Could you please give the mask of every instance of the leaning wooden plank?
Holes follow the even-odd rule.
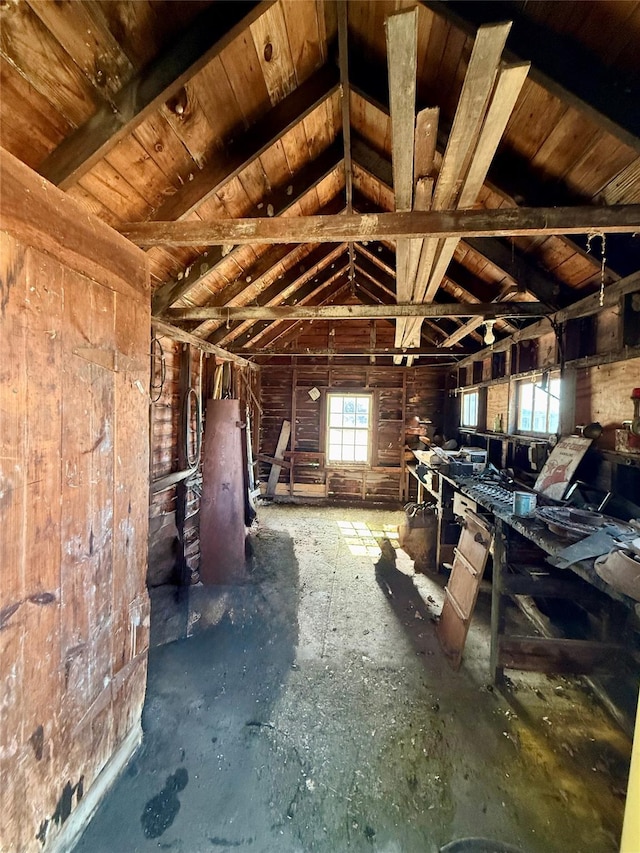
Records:
[[[158,318],[151,318],[151,324],[158,332],[173,339],[193,344],[205,352],[209,352],[224,361],[230,361],[243,367],[248,367],[254,370],[259,370],[259,367],[252,362],[205,341]]]
[[[288,443],[291,431],[291,424],[289,420],[284,420],[281,429],[274,456],[275,460],[269,475],[266,494],[269,496],[274,496],[281,469],[283,457]]]
[[[417,62],[417,8],[390,15],[385,22],[387,50],[392,142],[392,160],[395,206],[396,211],[407,211],[413,208],[413,185],[414,163],[416,78]],[[396,297],[399,302],[409,301],[412,286],[409,276],[409,256],[410,248],[408,239],[399,239],[396,248]]]
[[[52,182],[65,189],[85,174],[123,138],[134,130],[144,119],[177,93],[190,79],[225,48],[242,31],[273,5],[273,0],[248,5],[236,3],[214,4],[199,15],[183,35],[173,42],[170,48],[124,86],[113,98],[113,104],[106,104],[66,139],[46,159],[38,171]],[[212,33],[217,36],[212,44]]]
[[[500,71],[492,97],[467,174],[464,180],[456,206],[460,209],[470,208],[476,201],[504,131],[529,70],[529,63],[505,67]],[[429,282],[424,297],[426,301],[431,301],[435,295],[457,246],[458,240],[452,237],[443,242],[433,266]]]
[[[433,207],[435,211],[450,208],[455,197],[458,181],[465,162],[473,147],[492,91],[502,53],[511,24],[503,23],[479,28],[474,44],[450,135],[447,144],[434,194]]]
[[[388,60],[389,90],[392,136],[392,159],[395,201],[396,210],[411,210],[413,201],[413,181],[415,126],[416,71],[417,66],[417,8],[390,15],[385,22]]]
[[[535,208],[507,208],[488,210],[415,211],[403,212],[247,219],[220,219],[207,222],[193,221],[160,221],[122,224],[117,230],[138,246],[200,246],[230,243],[289,243],[367,241],[419,236],[449,237],[484,236],[521,236],[581,234],[597,231],[605,233],[634,233],[640,228],[640,204],[607,206],[582,206]]]

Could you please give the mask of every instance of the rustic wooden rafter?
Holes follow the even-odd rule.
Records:
[[[501,317],[529,317],[544,316],[548,310],[539,302],[524,302],[516,303],[507,302],[503,303],[429,303],[425,304],[405,303],[383,306],[336,305],[325,311],[301,306],[256,306],[252,305],[171,309],[164,316],[172,322],[199,320],[269,319],[276,320],[301,319],[370,319],[374,318],[387,319],[399,317],[470,317],[474,316]]]
[[[150,218],[155,221],[177,220],[190,214],[203,202],[236,176],[254,160],[279,140],[293,127],[334,94],[340,88],[336,68],[326,64],[275,106],[252,126],[243,136],[223,153],[213,158],[194,176],[193,180],[187,182],[173,195],[166,199]]]
[[[140,247],[163,246],[201,246],[218,244],[335,242],[386,239],[416,236],[457,237],[524,236],[602,233],[636,233],[640,228],[640,204],[610,206],[585,206],[546,208],[504,208],[493,210],[418,211],[370,214],[349,214],[270,219],[266,218],[217,220],[206,222],[188,222],[161,221],[123,224],[117,230]]]
[[[260,209],[256,208],[254,212],[256,216],[263,210],[271,209],[275,216],[281,215],[313,189],[328,175],[338,167],[343,157],[342,140],[338,138],[310,163],[306,165],[281,186],[274,190],[262,200]],[[189,266],[178,276],[161,284],[154,292],[152,306],[154,314],[161,314],[163,310],[187,294],[193,288],[205,279],[228,254],[222,246],[212,247],[197,259],[190,262]]]
[[[206,352],[214,355],[222,361],[228,361],[232,362],[240,367],[248,367],[252,369],[257,369],[254,364],[241,357],[222,348],[209,343],[159,318],[152,318],[151,323],[153,328],[160,334],[176,340],[191,344]]]
[[[172,97],[245,29],[271,7],[276,0],[264,0],[264,2],[216,3],[205,9],[165,52],[125,84],[113,98],[111,104],[106,103],[89,119],[65,139],[45,160],[39,168],[40,174],[63,189],[68,188],[88,171],[146,118]]]

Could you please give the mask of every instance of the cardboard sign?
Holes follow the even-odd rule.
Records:
[[[534,485],[534,491],[556,500],[562,500],[581,460],[592,443],[592,439],[575,436],[568,436],[560,439],[544,465]]]

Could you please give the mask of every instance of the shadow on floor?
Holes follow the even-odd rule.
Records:
[[[269,807],[273,794],[267,773],[261,781],[260,768],[266,766],[270,745],[263,731],[269,727],[270,716],[294,662],[297,640],[298,566],[290,537],[286,533],[266,531],[256,543],[256,554],[247,583],[232,587],[190,588],[188,605],[193,639],[182,639],[150,650],[147,695],[143,712],[144,744],[103,803],[76,848],[77,852],[148,851],[161,849],[196,853],[201,850],[232,849],[270,836],[275,817]],[[290,800],[295,794],[301,772],[293,763],[280,783],[291,788]],[[179,601],[180,616],[184,619],[184,601]]]
[[[403,627],[417,654],[424,655],[428,648],[432,648],[435,636],[434,629],[436,619],[435,612],[437,608],[435,600],[425,602],[414,583],[413,578],[398,568],[395,549],[387,538],[379,542],[381,554],[375,566],[375,574],[376,580],[399,622]]]

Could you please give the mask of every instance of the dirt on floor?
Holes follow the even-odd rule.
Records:
[[[631,744],[578,680],[513,672],[501,692],[489,684],[489,597],[481,594],[459,673],[451,672],[435,637],[435,622],[442,606],[444,577],[414,574],[412,561],[397,547],[397,528],[403,513],[368,509],[264,505],[260,508],[249,581],[237,587],[191,588],[188,599],[169,595],[169,609],[155,606],[155,638],[169,632],[186,638],[151,649],[143,746],[101,806],[77,848],[78,853],[124,851],[330,853],[346,850],[388,853],[431,853],[457,839],[481,837],[512,845],[525,853],[605,853],[618,849]]]

